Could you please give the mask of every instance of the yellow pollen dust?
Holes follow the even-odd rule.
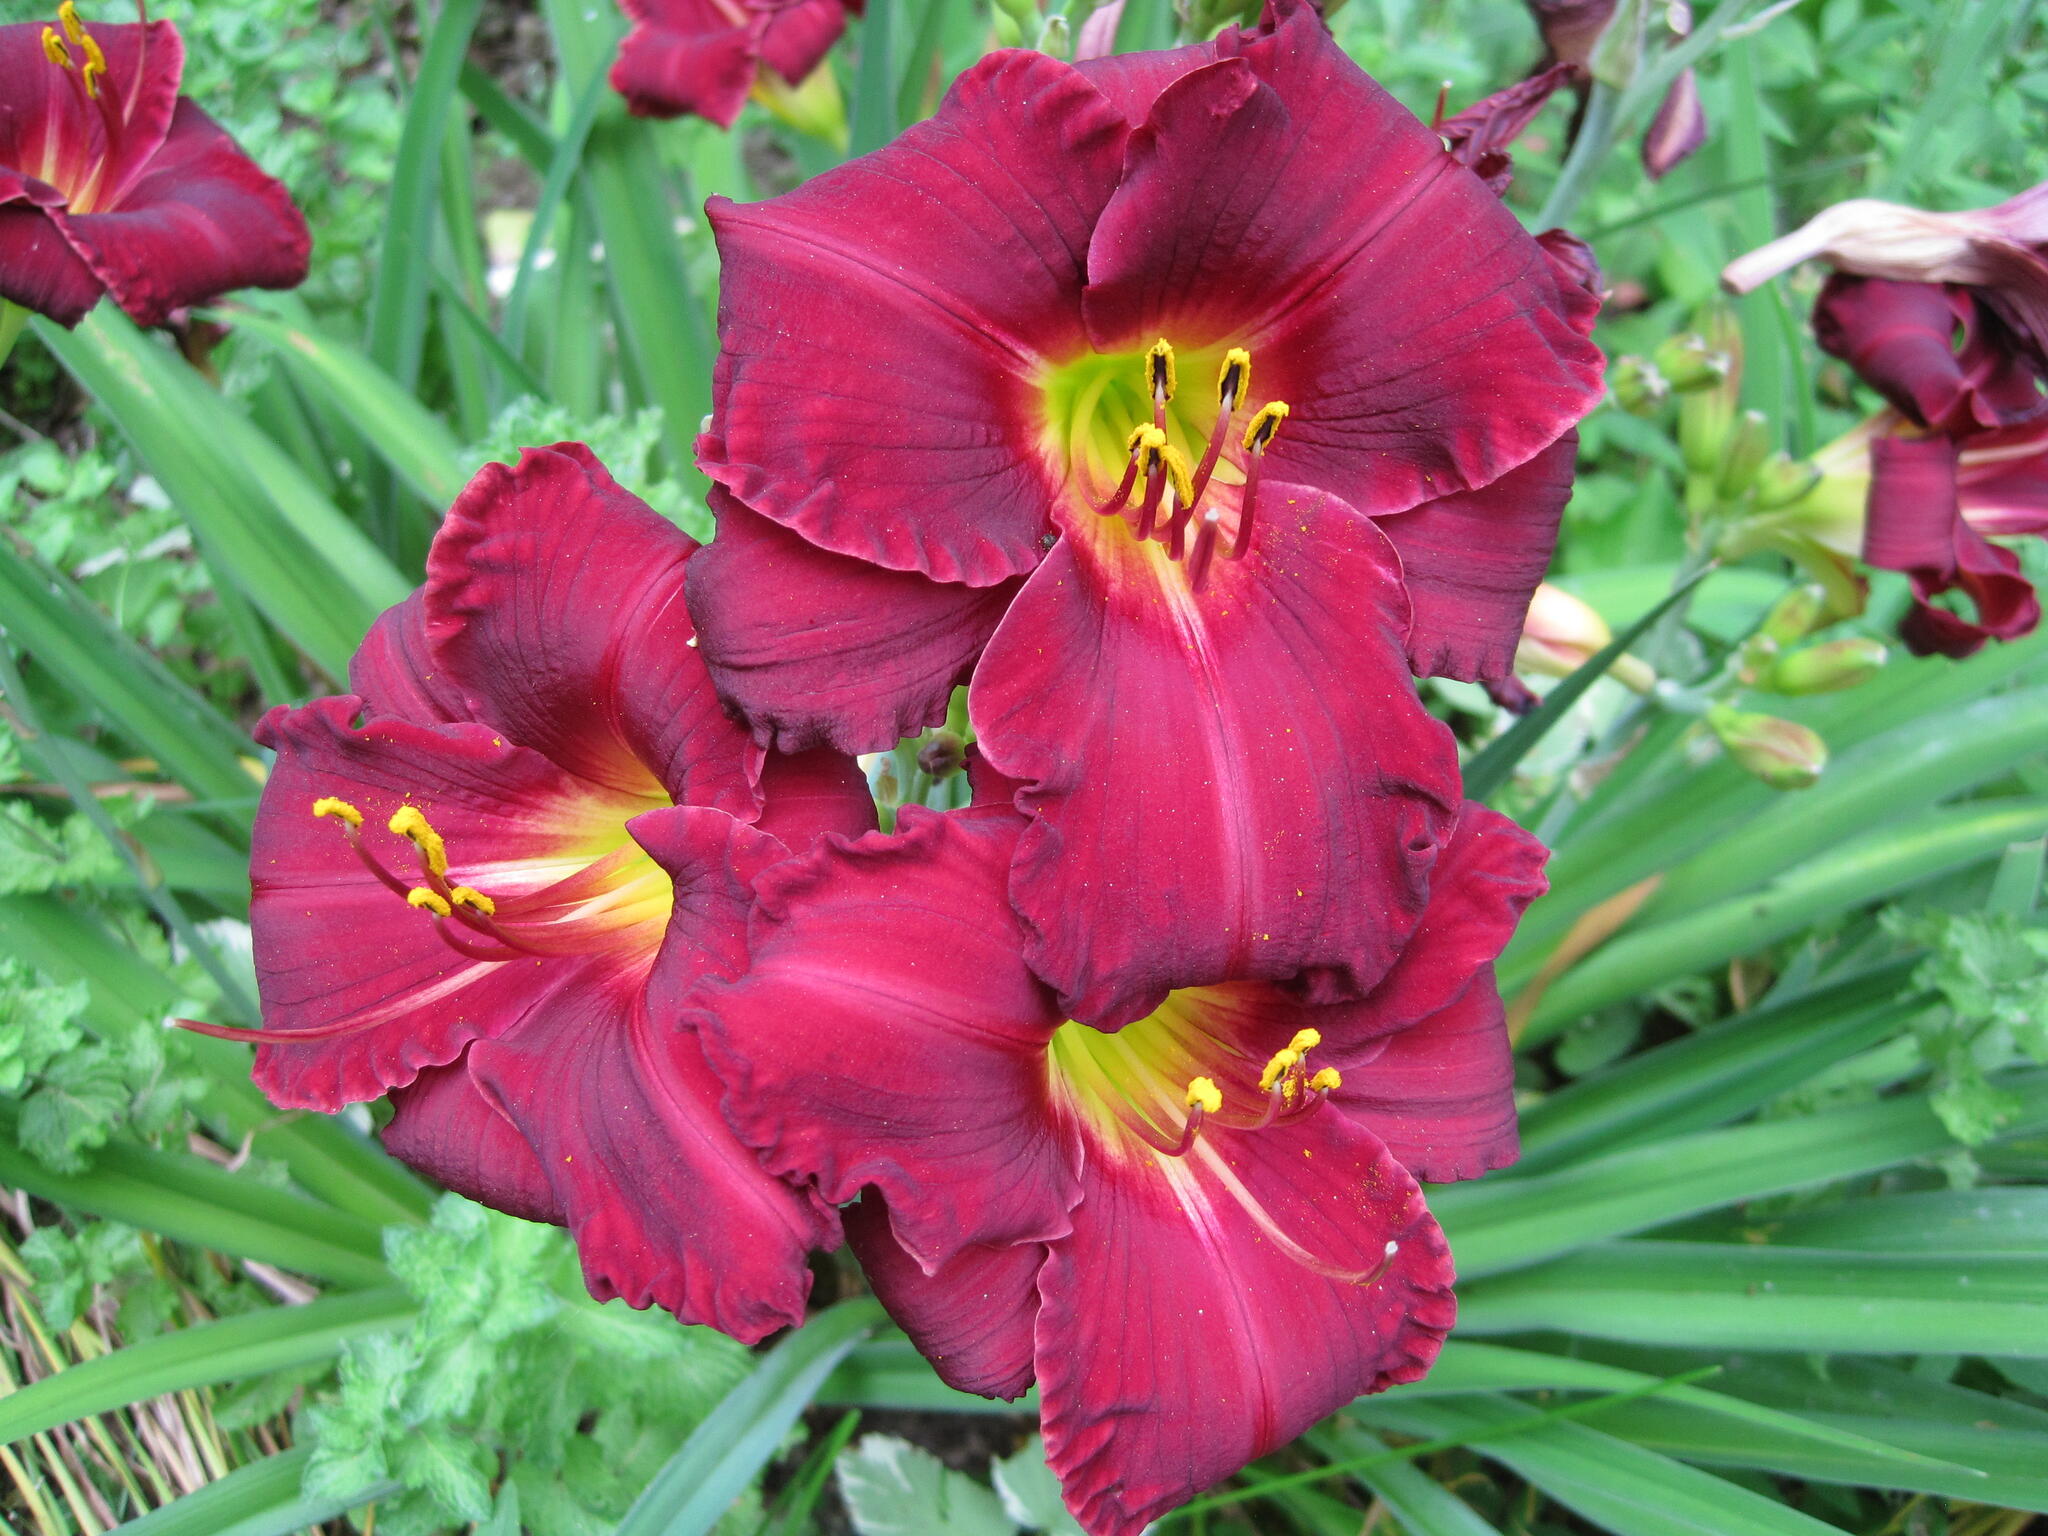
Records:
[[[1175,497],[1175,506],[1183,508],[1190,507],[1194,499],[1191,467],[1179,449],[1168,445],[1163,451],[1164,468]]]
[[[1147,361],[1147,379],[1153,398],[1163,404],[1173,398],[1177,388],[1176,364],[1174,350],[1169,342],[1162,338],[1149,351]]]
[[[1297,1050],[1289,1048],[1276,1052],[1269,1060],[1262,1072],[1258,1085],[1262,1091],[1269,1091],[1284,1074],[1301,1062],[1301,1053]]]
[[[353,827],[360,827],[364,820],[363,813],[352,804],[337,797],[327,796],[316,799],[312,808],[312,814],[315,818],[336,817]]]
[[[453,905],[472,908],[486,916],[491,916],[495,914],[496,909],[494,900],[470,887],[458,885],[452,888],[449,893],[449,900]]]
[[[425,888],[415,888],[408,893],[406,898],[408,905],[415,908],[428,910],[436,916],[444,918],[450,916],[452,910],[449,902],[433,891]]]
[[[1199,1108],[1206,1113],[1218,1113],[1222,1106],[1222,1095],[1216,1084],[1209,1077],[1196,1077],[1189,1083],[1184,1103],[1189,1109]]]
[[[49,61],[61,69],[70,69],[72,60],[69,53],[55,28],[46,25],[43,29],[41,36],[42,47]]]
[[[1308,1085],[1312,1091],[1329,1092],[1341,1086],[1342,1082],[1341,1074],[1335,1068],[1325,1068],[1320,1070],[1311,1077]]]
[[[1243,449],[1249,453],[1261,452],[1267,447],[1290,412],[1287,402],[1274,400],[1261,407],[1248,426],[1242,440]]]
[[[1251,374],[1251,357],[1249,351],[1239,346],[1228,349],[1219,371],[1217,390],[1219,406],[1227,410],[1248,394]]]
[[[448,866],[444,841],[416,806],[408,804],[400,807],[389,820],[388,829],[392,832],[407,837],[417,848],[429,871],[436,876],[445,875]]]

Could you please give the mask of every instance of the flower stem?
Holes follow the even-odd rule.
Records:
[[[25,307],[0,299],[0,366],[5,364],[15,343],[25,327],[30,312]]]
[[[1594,80],[1580,128],[1558,178],[1535,221],[1538,231],[1560,227],[1570,220],[1599,173],[1615,143],[1618,126],[1616,110],[1618,94],[1608,83]]]

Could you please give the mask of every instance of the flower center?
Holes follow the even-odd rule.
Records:
[[[1172,561],[1184,561],[1191,590],[1201,591],[1216,555],[1239,560],[1251,550],[1260,464],[1290,409],[1284,400],[1250,408],[1252,356],[1244,347],[1191,351],[1183,357],[1163,338],[1143,353],[1093,354],[1052,371],[1042,384],[1048,453],[1063,466],[1076,494],[1097,514],[1125,518],[1140,542],[1157,538]],[[1215,367],[1214,414],[1179,393],[1181,363],[1193,369]]]
[[[107,168],[115,156],[126,126],[126,112],[107,87],[108,64],[104,51],[80,20],[74,0],[63,0],[58,9],[58,26],[44,26],[40,40],[48,62],[64,75],[78,107],[76,130],[81,137],[90,135],[90,121],[96,116],[102,124],[105,140],[96,154],[88,142],[72,143],[55,113],[45,124],[40,165],[22,167],[62,192],[71,211],[90,212],[97,208],[108,189],[103,185]]]
[[[1303,1029],[1262,1063],[1206,1025],[1201,1014],[1212,1011],[1185,992],[1172,994],[1156,1012],[1111,1034],[1071,1020],[1056,1029],[1048,1048],[1048,1066],[1055,1098],[1085,1128],[1095,1146],[1124,1161],[1150,1160],[1171,1183],[1186,1189],[1195,1176],[1186,1163],[1198,1160],[1270,1241],[1307,1269],[1345,1284],[1371,1285],[1386,1272],[1398,1250],[1390,1242],[1380,1263],[1366,1270],[1344,1269],[1314,1256],[1293,1239],[1235,1175],[1203,1135],[1207,1127],[1250,1133],[1296,1124],[1318,1111],[1343,1079],[1333,1067],[1310,1071],[1307,1058],[1322,1044],[1318,1030]]]
[[[360,861],[392,893],[432,922],[441,941],[466,958],[490,962],[587,953],[597,950],[650,954],[658,945],[673,904],[673,886],[668,874],[620,829],[612,845],[565,876],[532,887],[535,874],[557,875],[560,865],[523,869],[525,890],[501,890],[495,895],[451,880],[447,842],[416,805],[404,804],[388,819],[387,830],[409,841],[421,882],[416,886],[387,866],[363,840],[364,813],[345,800],[323,796],[311,809],[316,818],[333,820]]]

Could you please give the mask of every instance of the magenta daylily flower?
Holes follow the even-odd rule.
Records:
[[[70,0],[63,0],[55,26],[27,22],[0,26],[0,297],[70,327],[107,293],[140,325],[159,325],[175,311],[244,287],[289,288],[305,280],[311,250],[307,226],[282,186],[259,169],[206,113],[178,92],[184,48],[169,21],[119,25],[86,24]]]
[[[1335,46],[1312,7],[1283,0],[1263,25],[1193,47],[1068,65],[1034,52],[1001,51],[966,71],[937,113],[887,147],[762,204],[710,204],[724,265],[714,415],[700,447],[722,529],[688,591],[715,681],[767,744],[872,750],[942,718],[950,688],[967,677],[979,746],[1034,818],[1019,847],[1012,894],[1032,929],[1030,957],[1078,1020],[1114,1025],[1147,1014],[1170,989],[1233,977],[1305,978],[1314,1000],[1360,996],[1386,969],[1422,908],[1428,868],[1458,804],[1451,742],[1414,698],[1405,667],[1465,677],[1507,673],[1524,608],[1548,561],[1572,469],[1573,426],[1599,398],[1600,357],[1586,338],[1597,306],[1575,262],[1527,235],[1487,188]]]
[[[856,834],[875,823],[858,767],[831,752],[765,757],[721,711],[697,654],[680,590],[696,544],[615,484],[582,444],[561,444],[482,471],[451,510],[430,551],[427,586],[379,619],[351,666],[353,694],[271,712],[256,733],[278,755],[255,820],[252,923],[264,1029],[214,1032],[257,1041],[256,1082],[280,1106],[327,1111],[389,1093],[398,1113],[384,1135],[389,1150],[463,1194],[574,1231],[593,1294],[660,1306],[750,1341],[803,1318],[807,1250],[837,1237],[834,1212],[769,1177],[719,1118],[716,1082],[678,1007],[691,984],[741,967],[751,878],[825,830]]]
[[[1048,1458],[1090,1536],[1127,1536],[1358,1396],[1424,1375],[1455,1317],[1450,1253],[1415,1181],[1467,1178],[1511,1161],[1517,1151],[1511,1053],[1490,964],[1541,883],[1542,847],[1496,814],[1467,804],[1436,868],[1426,914],[1397,963],[1364,1001],[1316,1008],[1264,982],[1236,981],[1174,992],[1146,1017],[1110,1034],[1073,1022],[1023,959],[1027,934],[1007,900],[1008,869],[1028,821],[1002,804],[943,815],[910,808],[897,836],[831,840],[762,876],[744,974],[704,986],[700,1027],[728,1093],[725,1112],[773,1171],[846,1202],[847,1233],[880,1299],[951,1385],[1009,1398],[1038,1383]]]
[[[851,0],[619,0],[632,24],[609,78],[635,115],[662,117],[695,115],[730,128],[765,70],[790,86],[800,85],[821,63],[844,31],[849,11],[858,14],[861,6]]]

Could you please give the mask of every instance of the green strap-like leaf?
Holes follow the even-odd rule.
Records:
[[[404,1325],[418,1308],[403,1289],[389,1287],[319,1299],[302,1306],[267,1308],[250,1314],[171,1331],[71,1367],[0,1398],[0,1444],[12,1443],[64,1423],[171,1392],[305,1365],[335,1356],[347,1339]]]
[[[299,1488],[311,1450],[298,1447],[243,1467],[181,1499],[116,1528],[112,1536],[288,1536],[400,1491],[397,1482],[387,1482],[367,1487],[343,1500],[302,1498]]]
[[[841,1359],[885,1320],[881,1307],[872,1297],[841,1301],[771,1348],[747,1378],[729,1393],[641,1493],[617,1528],[616,1536],[705,1536],[775,1452],[785,1434]]]

